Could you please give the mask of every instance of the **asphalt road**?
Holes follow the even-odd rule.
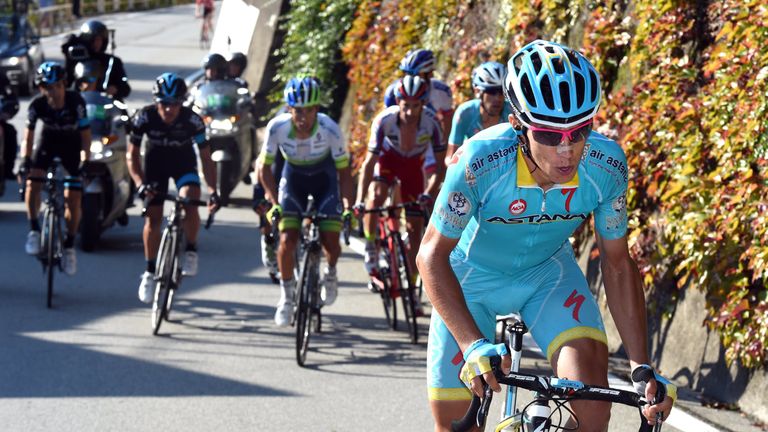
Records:
[[[137,208],[131,209],[129,225],[105,231],[101,248],[95,253],[78,252],[78,274],[72,277],[57,275],[54,309],[46,310],[43,275],[38,261],[22,252],[28,226],[13,183],[8,181],[8,192],[0,200],[0,427],[4,431],[62,431],[229,430],[412,431],[433,429],[426,398],[425,362],[428,318],[420,319],[421,343],[411,346],[405,333],[390,331],[386,326],[378,297],[367,292],[361,260],[355,251],[346,247],[339,265],[340,291],[336,304],[325,309],[323,333],[312,340],[306,369],[295,364],[293,329],[275,328],[272,318],[279,291],[269,280],[259,261],[259,238],[255,218],[248,206],[249,188],[242,184],[235,192],[235,205],[221,210],[211,230],[200,233],[200,275],[186,279],[174,305],[173,322],[164,324],[159,337],[151,335],[149,307],[139,302],[136,292],[144,264],[140,234],[142,222]],[[204,54],[197,45],[198,23],[192,17],[193,6],[178,7],[104,18],[108,25],[117,29],[117,53],[125,62],[133,92],[127,103],[134,109],[149,102],[153,78],[166,70],[186,74],[197,68]],[[637,414],[628,408],[614,408],[611,430],[637,430]],[[524,366],[529,371],[548,373],[546,362],[528,352]],[[44,48],[49,59],[60,58],[59,38],[45,38]],[[21,112],[14,120],[21,136],[28,101],[23,101]]]

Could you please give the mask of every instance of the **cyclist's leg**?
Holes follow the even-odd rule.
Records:
[[[460,419],[467,410],[472,396],[470,391],[459,379],[461,369],[464,363],[462,354],[454,338],[437,312],[433,311],[430,325],[427,362],[428,376],[428,388],[430,404],[437,431],[451,431],[451,421]],[[528,296],[528,290],[522,290],[517,281],[513,280],[508,276],[483,271],[468,265],[461,260],[451,257],[451,265],[464,293],[468,308],[482,334],[490,340],[494,339],[496,315],[518,310]],[[515,290],[521,295],[510,295],[510,290]]]
[[[40,203],[40,192],[42,187],[42,183],[35,181],[27,180],[25,195],[25,201],[28,221],[36,220],[39,211]],[[33,166],[29,172],[29,177],[43,177],[45,173],[44,169],[36,168]]]
[[[196,244],[200,225],[200,218],[198,206],[192,205],[184,206],[185,217],[183,222],[184,232],[188,244]],[[199,200],[201,195],[200,184],[200,180],[197,174],[187,174],[177,181],[177,187],[181,196],[196,200]]]
[[[295,250],[297,246],[301,224],[300,216],[306,208],[309,193],[305,188],[305,176],[298,174],[291,164],[286,164],[283,173],[279,188],[279,203],[283,211],[283,216],[279,223],[280,237],[280,244],[278,250],[278,265],[283,283],[294,280],[295,256]]]
[[[424,220],[420,206],[410,206],[405,209],[406,215],[406,228],[408,235],[408,249],[407,253],[409,268],[411,271],[412,283],[414,283],[418,273],[415,263],[422,237],[424,226]],[[424,189],[424,179],[421,169],[413,168],[406,178],[401,177],[400,188],[403,202],[416,201]]]
[[[534,339],[550,361],[557,376],[578,380],[593,385],[607,386],[607,361],[608,353],[604,328],[598,307],[589,289],[583,273],[574,259],[570,244],[566,243],[549,260],[537,267],[539,281],[539,288],[534,296],[524,307],[521,313]],[[578,430],[593,431],[607,430],[610,413],[610,404],[605,402],[577,401],[570,404],[580,422]]]
[[[67,228],[65,248],[71,248],[79,225],[81,214],[82,190],[82,185],[78,178],[78,181],[66,184],[64,189],[65,205],[65,219]],[[78,170],[80,159],[80,142],[74,142],[62,147],[62,152],[61,156],[63,165],[69,175],[76,175]]]
[[[146,206],[145,220],[143,230],[144,254],[147,261],[147,271],[154,273],[155,268],[155,264],[162,233],[161,228],[163,211],[164,197],[167,193],[169,179],[172,175],[168,168],[168,162],[158,155],[150,151],[145,155],[145,175],[144,182],[149,185],[153,185],[158,196],[142,204]]]
[[[341,247],[339,239],[339,234],[342,228],[341,217],[341,201],[339,197],[339,191],[338,180],[335,166],[332,159],[329,156],[326,160],[326,168],[324,173],[313,176],[314,181],[310,182],[313,186],[311,192],[315,200],[318,213],[328,216],[319,222],[321,241],[325,253],[326,261],[329,267],[335,269],[336,264],[341,252]]]

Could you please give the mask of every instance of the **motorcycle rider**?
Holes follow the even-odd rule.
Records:
[[[82,24],[79,35],[70,35],[66,42],[61,46],[66,59],[66,71],[69,78],[67,82],[68,86],[74,82],[74,68],[79,61],[87,59],[96,60],[101,66],[105,77],[99,81],[98,89],[107,93],[116,99],[121,101],[130,95],[131,90],[122,60],[116,56],[105,53],[109,42],[109,29],[99,20],[89,20]],[[84,47],[86,52],[80,52]]]
[[[246,55],[240,52],[234,52],[229,55],[227,60],[228,68],[228,77],[239,82],[243,87],[248,88],[248,84],[246,80],[241,77],[243,73],[247,67],[248,61]]]
[[[155,103],[146,106],[137,113],[133,122],[128,150],[128,167],[132,177],[139,186],[139,197],[148,200],[143,235],[146,269],[142,275],[138,293],[139,299],[146,303],[151,302],[155,287],[155,261],[161,238],[163,195],[167,193],[169,178],[173,178],[180,196],[200,199],[201,187],[193,144],[197,145],[205,179],[209,192],[208,209],[211,213],[218,209],[219,199],[215,187],[217,174],[206,137],[204,121],[189,108],[181,105],[188,91],[185,81],[174,73],[164,73],[156,79],[153,91]],[[187,243],[181,272],[186,276],[193,276],[197,273],[198,259],[196,242],[200,224],[200,218],[197,206],[185,206],[183,226]],[[147,137],[144,169],[142,169],[140,149],[143,137]]]

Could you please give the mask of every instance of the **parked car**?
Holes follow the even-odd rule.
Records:
[[[12,14],[8,15],[0,15],[0,73],[4,73],[19,95],[30,95],[35,91],[34,78],[36,69],[45,59],[39,37],[24,15]]]

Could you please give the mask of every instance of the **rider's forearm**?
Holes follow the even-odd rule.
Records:
[[[216,192],[217,178],[217,173],[215,163],[209,158],[201,158],[202,163],[203,173],[210,195],[211,194]]]
[[[421,246],[417,258],[417,266],[425,289],[434,309],[438,312],[461,349],[463,351],[476,340],[484,337],[475,322],[467,306],[459,283],[450,265],[448,255],[450,251],[437,252],[429,241],[430,231],[434,233],[435,229],[429,229]]]
[[[144,180],[144,175],[143,170],[141,164],[140,147],[133,144],[128,144],[128,151],[126,156],[126,160],[129,173],[135,184],[138,186],[142,184]]]
[[[92,135],[90,128],[81,130],[80,135],[81,133],[81,142],[83,157],[82,161],[88,161],[90,158],[90,150]]]
[[[349,209],[355,204],[352,202],[353,198],[353,190],[351,172],[351,168],[347,167],[342,169],[338,170],[339,176],[339,186],[343,202],[344,209]]]
[[[258,163],[259,181],[264,189],[266,197],[271,203],[275,204],[279,204],[276,183],[274,176],[271,169],[267,166],[263,164],[260,160]]]
[[[637,364],[649,364],[649,359],[647,337],[647,318],[641,278],[634,261],[628,257],[620,263],[611,264],[609,260],[602,260],[601,266],[609,309],[626,350],[633,369]]]
[[[32,153],[33,146],[34,140],[34,129],[26,128],[25,133],[24,142],[22,147],[21,154],[22,157],[31,157]]]
[[[373,174],[375,163],[369,156],[364,162],[362,168],[360,172],[360,178],[357,192],[356,203],[361,203],[365,200],[367,193],[368,188],[370,184]]]

